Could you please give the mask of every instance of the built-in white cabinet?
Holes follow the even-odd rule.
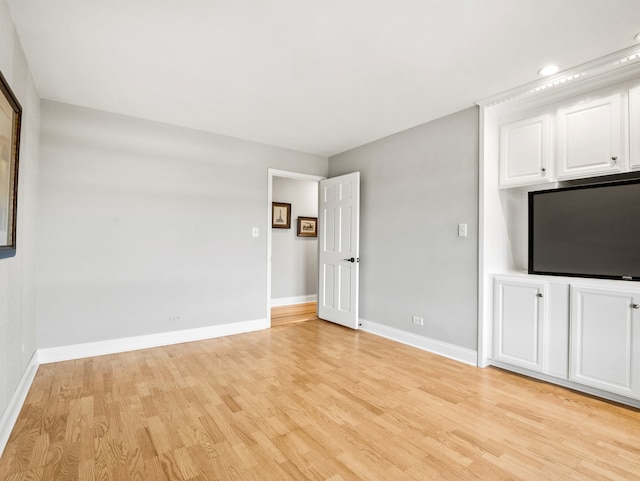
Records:
[[[630,144],[630,165],[631,169],[636,170],[640,169],[640,86],[629,90],[629,122]]]
[[[631,291],[617,290],[577,286],[571,286],[571,342],[570,377],[572,381],[625,396],[640,399],[640,293]]]
[[[492,365],[640,408],[640,282],[606,279],[527,274],[528,254],[528,193],[543,189],[627,179],[640,179],[640,46],[635,46],[555,75],[480,101],[479,202],[479,311],[478,366]]]
[[[626,168],[625,147],[626,138],[623,126],[622,105],[622,94],[617,94],[580,103],[564,108],[558,109],[557,115],[558,134],[557,179],[570,179],[621,172]]]
[[[551,115],[546,114],[500,126],[500,144],[499,163],[500,187],[508,187],[548,182],[552,176],[550,170],[554,166],[551,132]]]
[[[494,281],[494,325],[493,356],[494,360],[536,371],[543,372],[543,347],[545,316],[545,286],[544,282],[539,282],[497,277]]]

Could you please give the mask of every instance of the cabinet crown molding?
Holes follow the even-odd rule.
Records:
[[[534,81],[487,98],[477,101],[476,104],[482,107],[491,106],[536,98],[543,94],[547,96],[554,93],[566,92],[570,93],[581,88],[595,89],[602,84],[607,84],[618,80],[622,81],[640,74],[640,45],[635,45],[567,70],[562,71],[555,75]]]

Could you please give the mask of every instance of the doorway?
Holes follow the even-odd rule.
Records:
[[[317,272],[318,260],[317,237],[298,236],[298,217],[317,218],[318,200],[318,184],[324,177],[272,169],[268,170],[268,214],[267,237],[267,327],[272,327],[272,308],[280,310],[286,306],[294,305],[309,304],[317,299],[317,287],[318,277]],[[272,202],[291,204],[290,215],[290,228],[271,228],[271,210]],[[308,305],[306,311],[310,310]]]

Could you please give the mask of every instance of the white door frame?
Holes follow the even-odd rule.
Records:
[[[299,180],[313,181],[320,182],[328,177],[323,176],[319,176],[269,168],[268,171],[268,188],[267,211],[267,256],[267,281],[266,304],[267,308],[266,327],[271,328],[271,303],[272,283],[271,279],[272,269],[272,246],[271,209],[273,198],[273,177],[281,177]]]

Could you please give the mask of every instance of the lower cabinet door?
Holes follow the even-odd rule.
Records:
[[[611,290],[577,286],[571,287],[570,379],[576,382],[629,397],[640,398],[640,335],[639,296],[637,292]]]
[[[545,316],[545,283],[496,278],[494,278],[494,326],[493,359],[513,365],[536,371],[543,371],[543,347]]]

